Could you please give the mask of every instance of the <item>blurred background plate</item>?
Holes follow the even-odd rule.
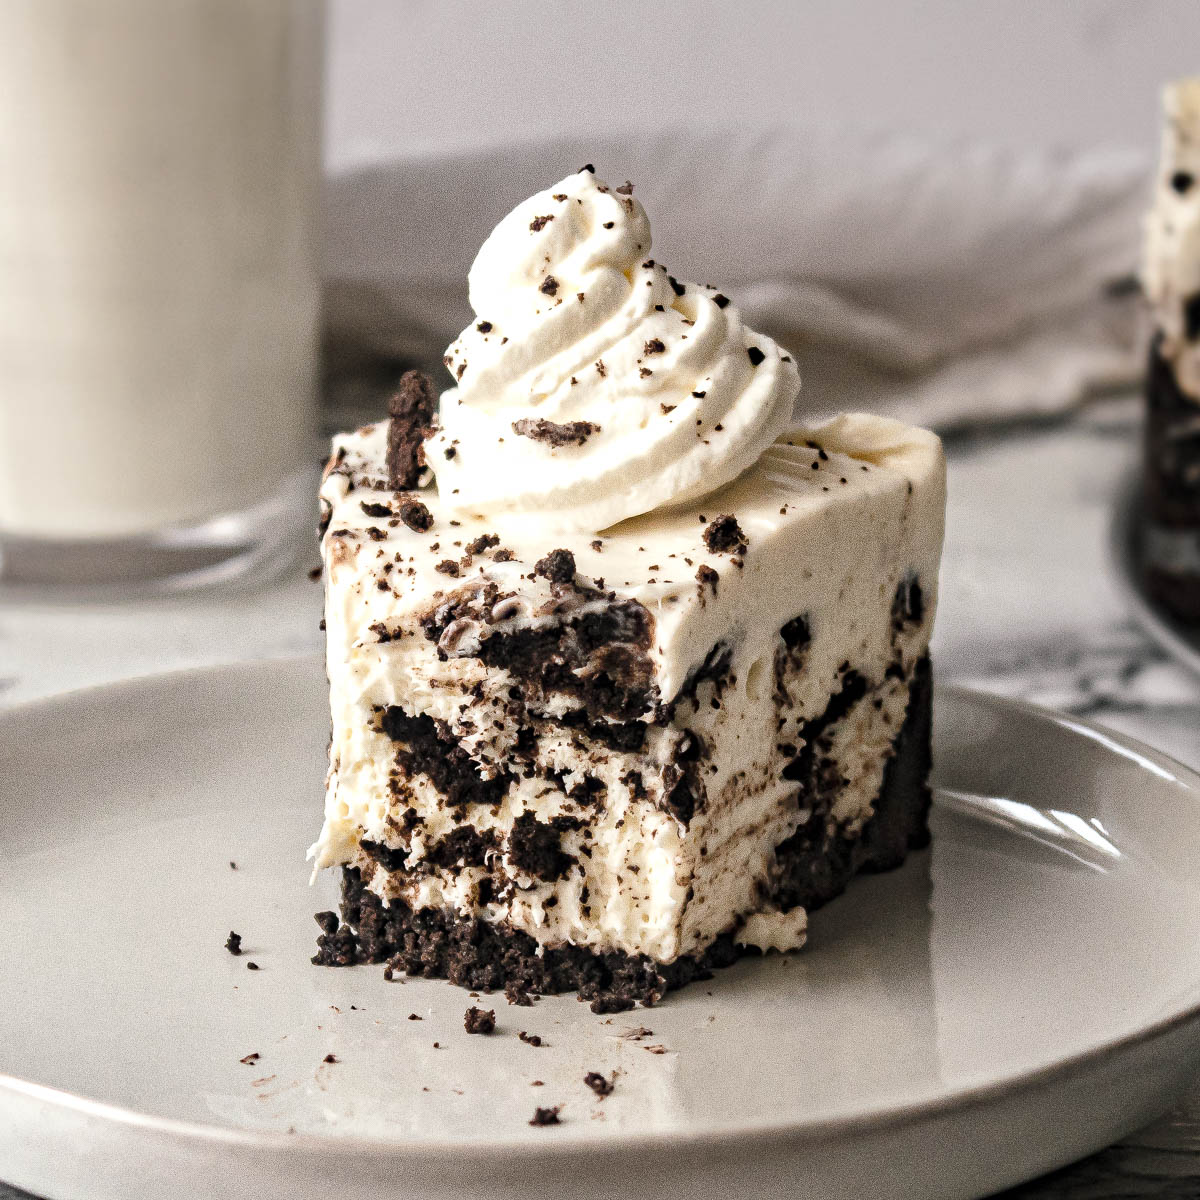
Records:
[[[1131,474],[1115,494],[1110,531],[1109,548],[1114,581],[1133,618],[1169,655],[1200,677],[1200,631],[1190,628],[1162,608],[1148,592],[1142,576],[1142,539],[1143,535],[1141,481],[1140,474]]]

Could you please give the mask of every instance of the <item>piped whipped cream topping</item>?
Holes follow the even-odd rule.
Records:
[[[1181,390],[1200,401],[1200,77],[1177,82],[1164,89],[1165,120],[1160,163],[1153,206],[1147,216],[1142,283],[1152,306],[1160,353],[1172,366]]]
[[[628,517],[694,501],[739,476],[788,428],[799,387],[797,366],[771,339],[745,327],[735,306],[715,288],[678,280],[650,256],[651,236],[647,216],[628,185],[610,189],[588,167],[522,203],[500,222],[482,246],[469,273],[469,299],[478,319],[448,348],[445,363],[458,384],[440,398],[440,430],[426,446],[444,504],[461,513],[529,517],[563,530],[604,530]]]

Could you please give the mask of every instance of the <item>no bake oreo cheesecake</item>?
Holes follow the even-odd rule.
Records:
[[[944,504],[944,462],[936,436],[883,418],[851,414],[811,428],[791,424],[800,383],[794,362],[769,339],[747,328],[722,292],[678,280],[650,256],[650,226],[630,186],[607,188],[588,167],[518,206],[487,238],[468,276],[475,319],[444,360],[455,385],[439,399],[415,372],[404,378],[387,421],[337,438],[321,492],[332,735],[324,828],[312,852],[318,866],[343,868],[342,916],[323,914],[317,963],[373,962],[511,996],[576,990],[599,1011],[647,1003],[748,948],[788,950],[804,943],[808,911],[838,895],[856,872],[892,867],[927,840],[930,698],[928,647],[936,599]]]
[[[1146,222],[1143,287],[1150,304],[1153,327],[1147,378],[1147,416],[1145,440],[1145,526],[1143,542],[1143,565],[1149,589],[1172,613],[1190,623],[1200,623],[1200,78],[1180,81],[1164,89],[1165,124],[1154,201]]]

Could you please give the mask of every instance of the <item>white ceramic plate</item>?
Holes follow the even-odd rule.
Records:
[[[1109,555],[1116,584],[1134,619],[1165,651],[1196,674],[1200,676],[1200,632],[1189,627],[1161,608],[1146,590],[1142,577],[1142,513],[1140,476],[1133,475],[1117,491],[1110,524]]]
[[[1163,1111],[1190,1078],[1200,1051],[1200,778],[1158,754],[1082,722],[966,692],[941,692],[937,706],[938,797],[933,848],[894,873],[864,879],[812,921],[810,946],[798,955],[745,961],[651,1009],[604,1019],[568,996],[517,1009],[499,999],[494,1037],[467,1037],[461,1024],[469,996],[443,981],[384,982],[380,968],[312,968],[313,911],[334,904],[332,879],[309,890],[303,851],[318,829],[326,720],[322,669],[316,661],[287,661],[168,676],[63,697],[0,716],[0,916],[0,1177],[56,1200],[197,1196],[298,1198],[608,1196],[980,1196],[1098,1148]],[[615,1093],[601,1102],[581,1082],[585,1071],[618,1072]],[[534,1105],[563,1105],[559,1127],[530,1128]],[[222,948],[229,929],[242,933],[247,954],[235,959]],[[542,1035],[548,1046],[522,1044],[519,1029]]]

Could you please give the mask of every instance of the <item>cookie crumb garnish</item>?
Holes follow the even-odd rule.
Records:
[[[751,365],[756,367],[764,361],[766,356],[764,352],[758,347],[753,346],[747,348],[747,354]]]
[[[729,298],[723,294],[717,293],[712,298],[713,302],[718,308],[723,309],[730,303]]]
[[[468,1034],[489,1035],[495,1031],[495,1010],[483,1010],[476,1006],[470,1006],[464,1014],[464,1028]]]
[[[733,514],[723,514],[713,519],[704,530],[703,537],[705,546],[713,553],[744,553],[749,543]]]
[[[252,1052],[239,1059],[239,1062],[243,1064],[250,1065],[259,1060],[261,1055],[257,1052]]]
[[[553,214],[547,215],[535,216],[530,225],[530,230],[534,232],[540,232],[548,223],[554,219]]]
[[[590,1071],[584,1077],[583,1081],[597,1096],[602,1098],[612,1093],[614,1086],[614,1080],[607,1078],[601,1073],[594,1071]]]
[[[531,440],[543,442],[553,447],[558,447],[570,444],[583,445],[589,437],[600,430],[600,426],[588,421],[574,421],[560,424],[541,418],[523,418],[512,423],[513,432]]]
[[[492,331],[494,327],[490,321],[482,320],[476,323],[476,330],[482,334],[486,334]]]
[[[538,290],[543,294],[550,296],[556,295],[559,285],[557,280],[551,275],[547,275],[542,282]]]
[[[560,1124],[559,1115],[561,1105],[551,1107],[537,1107],[533,1116],[529,1122],[530,1125],[537,1127],[556,1125]]]
[[[460,566],[455,560],[445,559],[436,565],[435,570],[440,573],[453,577],[458,577],[460,573]]]
[[[666,347],[660,338],[652,338],[645,343],[644,348],[644,353],[648,355],[665,353]]]
[[[480,535],[466,546],[466,552],[471,555],[479,554],[499,544],[499,538],[496,534],[486,533]]]
[[[242,940],[241,935],[231,930],[224,944],[230,955],[238,956],[243,952],[241,946]]]
[[[334,1054],[330,1053],[322,1058],[322,1062],[328,1064],[335,1064],[340,1061]]]
[[[520,1041],[534,1047],[541,1047],[544,1045],[543,1040],[539,1035],[531,1034],[525,1031],[519,1031],[518,1036]]]
[[[413,499],[406,499],[401,504],[399,511],[399,517],[407,527],[415,532],[426,532],[433,526],[433,518],[431,512],[423,502]]]
[[[389,486],[395,491],[416,487],[421,471],[421,449],[426,438],[432,431],[437,404],[431,380],[420,371],[410,370],[401,377],[397,390],[388,401],[389,419],[386,459]],[[460,379],[466,364],[457,372]]]
[[[696,577],[701,595],[706,587],[711,587],[714,597],[717,593],[719,573],[710,566],[702,564],[697,570]]]
[[[573,554],[568,550],[560,548],[552,551],[535,564],[535,574],[544,577],[552,583],[568,583],[573,581],[576,573],[576,566]]]

